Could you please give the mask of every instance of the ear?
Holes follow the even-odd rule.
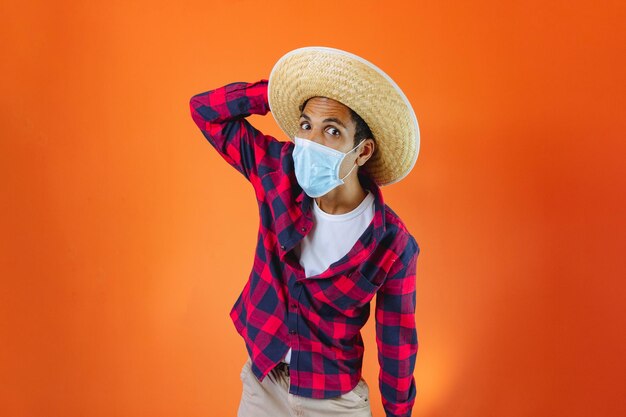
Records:
[[[363,166],[372,156],[375,150],[375,142],[370,138],[364,140],[361,144],[359,155],[356,160],[356,161],[359,166]]]

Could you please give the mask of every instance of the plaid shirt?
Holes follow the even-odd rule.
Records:
[[[238,333],[243,337],[252,362],[252,371],[260,381],[279,363],[291,346],[289,393],[312,398],[332,398],[352,390],[360,380],[364,347],[360,331],[370,316],[370,302],[376,294],[375,324],[379,366],[379,386],[386,416],[410,416],[417,392],[413,375],[418,347],[415,319],[416,297],[416,262],[419,251],[418,244],[397,215],[384,203],[380,189],[362,168],[358,173],[361,184],[375,195],[375,214],[371,223],[350,251],[321,274],[307,278],[293,249],[313,227],[311,198],[305,194],[296,181],[292,156],[293,141],[282,142],[255,129],[244,117],[253,114],[264,115],[270,110],[267,99],[267,79],[253,83],[237,82],[193,96],[190,101],[191,116],[205,137],[221,156],[253,185],[260,213],[260,223],[257,246],[251,273],[230,314]]]

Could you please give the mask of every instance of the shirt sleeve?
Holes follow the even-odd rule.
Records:
[[[245,118],[252,114],[265,115],[270,110],[267,97],[267,80],[264,79],[253,83],[241,82],[235,82],[219,88],[194,95],[190,100],[190,109],[192,118],[205,137],[224,159],[253,183],[264,174],[263,170],[272,171],[278,165],[283,143],[268,135],[265,135],[251,125]]]
[[[375,312],[376,339],[378,351],[378,361],[380,366],[379,381],[382,403],[387,417],[410,417],[415,400],[416,394],[414,371],[418,347],[418,342],[415,318],[416,304],[416,264],[419,251],[419,247],[411,235],[405,248],[393,265],[386,280],[377,293]]]

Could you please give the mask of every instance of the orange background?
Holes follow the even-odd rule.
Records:
[[[235,416],[241,392],[239,374],[247,352],[228,315],[250,272],[259,221],[251,186],[214,151],[189,117],[190,96],[232,82],[267,78],[274,62],[288,50],[319,44],[355,52],[382,68],[403,88],[419,118],[423,145],[414,171],[402,182],[383,188],[386,201],[402,218],[419,243],[417,397],[413,415],[427,417],[626,416],[625,212],[626,204],[625,30],[626,12],[623,1],[455,1],[364,1],[268,2],[206,1],[69,2],[3,1],[0,6],[1,61],[0,224],[0,416]],[[369,383],[374,416],[382,416],[372,317],[363,331],[366,345],[364,376]],[[270,114],[249,119],[261,130],[286,141]]]

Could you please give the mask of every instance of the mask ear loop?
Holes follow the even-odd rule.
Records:
[[[348,174],[341,179],[342,182],[348,177],[357,165],[356,162],[355,164],[351,169]]]
[[[355,164],[348,173],[348,174],[341,179],[339,179],[343,182],[351,173],[358,164],[357,165],[355,160]],[[360,143],[350,151],[347,152],[344,156],[344,158],[349,154],[359,147],[363,142]],[[341,165],[342,164],[338,165],[341,166]],[[343,158],[342,161],[343,163]]]

